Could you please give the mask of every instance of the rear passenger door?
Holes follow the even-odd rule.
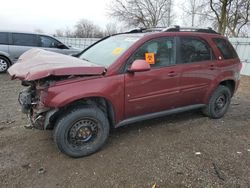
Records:
[[[12,33],[11,36],[11,42],[9,48],[9,52],[12,58],[13,58],[15,62],[20,56],[21,55],[28,50],[35,47],[38,47],[38,40],[37,35],[33,34],[16,33]]]
[[[193,37],[189,36],[187,37],[182,36],[178,38],[178,54],[179,59],[178,62],[181,66],[180,87],[181,96],[180,98],[180,102],[183,106],[195,104],[201,104],[205,102],[203,100],[206,93],[208,87],[212,82],[218,72],[214,58],[213,52],[210,46],[205,39],[197,37]]]

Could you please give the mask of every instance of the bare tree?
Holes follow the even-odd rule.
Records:
[[[75,37],[75,32],[73,31],[68,27],[64,30],[64,36],[67,37]]]
[[[83,19],[79,21],[75,26],[76,29],[75,32],[76,37],[85,38],[102,37],[103,35],[102,31],[101,30],[98,26],[94,24],[90,21],[85,19]]]
[[[107,25],[106,23],[105,33],[104,31],[105,36],[112,35],[118,33],[118,29],[116,24],[114,23],[108,23]]]
[[[243,27],[247,25],[249,23],[250,7],[250,0],[210,0],[209,4],[212,12],[214,13],[217,24],[218,32],[222,34],[227,34],[233,36],[238,36]]]
[[[44,33],[43,30],[38,28],[38,29],[33,30],[37,33],[42,33],[40,34]]]
[[[172,13],[172,0],[115,0],[112,2],[112,6],[110,9],[109,15],[112,17],[116,18],[120,21],[121,21],[125,22],[128,26],[132,26],[139,27],[137,26],[148,27],[165,26],[165,24],[170,25],[171,25]]]
[[[56,29],[54,36],[61,37],[65,36],[64,35],[64,31],[60,29]]]
[[[185,2],[183,6],[182,4],[182,9],[184,13],[183,18],[184,16],[184,20],[187,20],[187,18],[190,18],[189,22],[189,24],[191,19],[191,26],[195,26],[198,25],[198,19],[199,21],[200,17],[202,17],[204,13],[203,12],[203,8],[204,6],[203,1],[199,0],[187,0],[186,3]]]
[[[234,0],[230,5],[227,20],[227,26],[229,30],[231,35],[235,37],[239,35],[242,30],[242,28],[248,24],[250,20],[249,21],[250,11],[250,0]]]

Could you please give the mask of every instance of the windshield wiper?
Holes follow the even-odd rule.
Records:
[[[83,60],[90,62],[89,60],[85,58],[80,58]]]

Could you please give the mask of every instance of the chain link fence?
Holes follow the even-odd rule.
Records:
[[[65,44],[69,46],[71,46],[77,48],[84,49],[91,45],[92,44],[98,41],[99,40],[101,39],[99,38],[76,38],[60,37],[55,37],[59,40]]]

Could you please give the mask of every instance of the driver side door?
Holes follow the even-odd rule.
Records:
[[[129,73],[130,72],[125,73],[125,114],[126,118],[157,112],[177,107],[178,106],[179,88],[179,79],[180,71],[176,64],[176,41],[174,37],[160,37],[162,38],[153,39],[143,44],[129,59],[127,63],[127,67],[128,69],[134,60],[141,59],[146,60],[151,66],[151,70],[149,71]],[[152,61],[152,59],[147,59],[150,54],[155,61]]]

